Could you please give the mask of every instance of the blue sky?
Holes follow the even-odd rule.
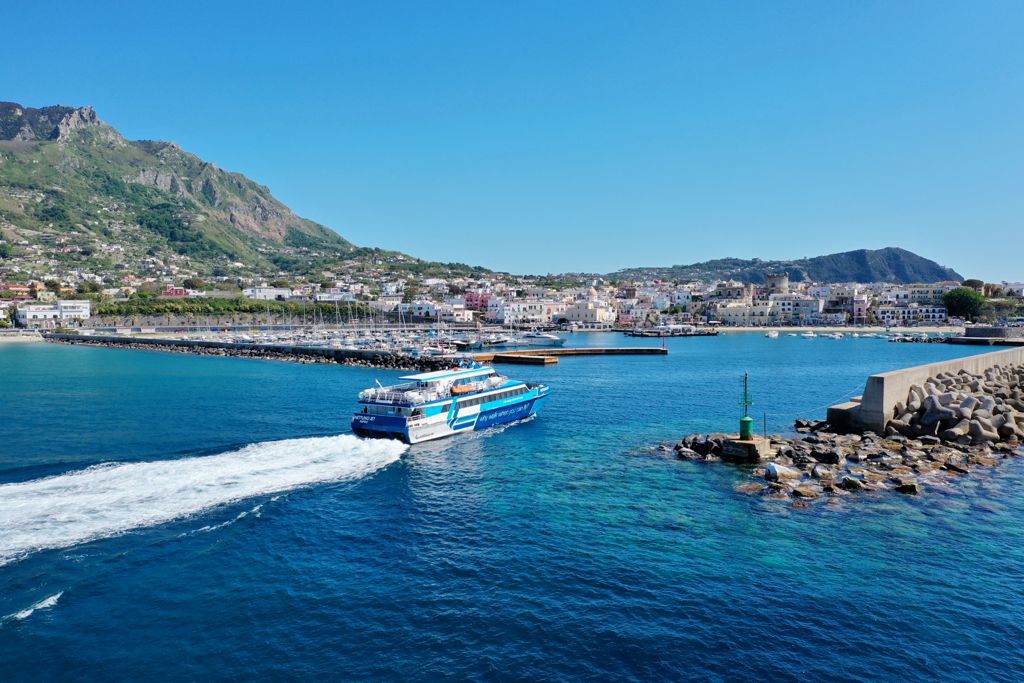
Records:
[[[667,265],[723,257],[797,258],[863,247],[902,246],[977,278],[1024,280],[1024,2],[589,2],[145,3],[19,3],[3,10],[5,59],[0,60],[0,98],[31,106],[88,104],[130,138],[172,139],[199,156],[265,184],[295,211],[335,229],[358,244],[398,249],[424,258],[477,264],[516,272],[605,271],[635,265]]]

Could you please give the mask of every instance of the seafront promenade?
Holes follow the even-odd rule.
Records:
[[[872,326],[719,326],[719,333],[743,333],[776,331],[782,333],[796,333],[812,331],[816,333],[842,333],[877,334],[886,332],[904,334],[964,334],[964,326],[888,326],[874,325]]]

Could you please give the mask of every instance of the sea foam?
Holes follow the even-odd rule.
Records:
[[[351,480],[363,477],[397,460],[407,446],[393,441],[367,441],[348,435],[255,443],[236,451],[208,456],[135,463],[107,463],[57,476],[0,486],[0,567],[23,558],[36,551],[62,548],[193,515],[217,506],[257,496],[277,493],[317,483]]]
[[[63,590],[37,602],[25,609],[15,613],[0,617],[0,624],[10,621],[21,621],[26,619],[38,610],[47,609],[56,605],[58,601],[63,594]]]

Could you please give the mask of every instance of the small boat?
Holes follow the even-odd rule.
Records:
[[[774,339],[779,337],[779,332],[777,331],[770,331],[765,334],[765,337]]]
[[[360,410],[353,415],[351,425],[354,432],[362,436],[398,439],[410,444],[436,439],[463,432],[476,431],[495,425],[520,420],[536,413],[549,394],[549,388],[543,384],[529,384],[499,375],[493,368],[476,363],[468,366],[400,377],[406,383],[390,386],[379,385],[359,393]]]
[[[506,346],[540,346],[551,347],[564,345],[565,341],[564,339],[553,334],[540,332],[526,332],[524,334],[506,339],[501,345]]]
[[[812,331],[808,331],[808,332],[801,333],[800,336],[807,339],[816,338],[818,335]]]

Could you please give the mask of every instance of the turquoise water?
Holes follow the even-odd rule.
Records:
[[[387,442],[358,442],[344,435],[357,390],[399,374],[354,368],[44,345],[0,345],[0,400],[6,417],[0,458],[0,680],[276,679],[505,678],[863,680],[1020,680],[1024,673],[1024,467],[1014,462],[918,498],[882,494],[857,503],[800,510],[734,493],[742,468],[681,462],[648,447],[693,431],[735,428],[740,373],[750,370],[755,415],[776,432],[862,390],[866,374],[977,352],[969,347],[749,335],[670,340],[668,357],[566,358],[556,367],[506,367],[515,378],[549,383],[554,393],[538,417],[523,424],[403,449]],[[599,346],[652,343],[597,333],[569,341]]]

